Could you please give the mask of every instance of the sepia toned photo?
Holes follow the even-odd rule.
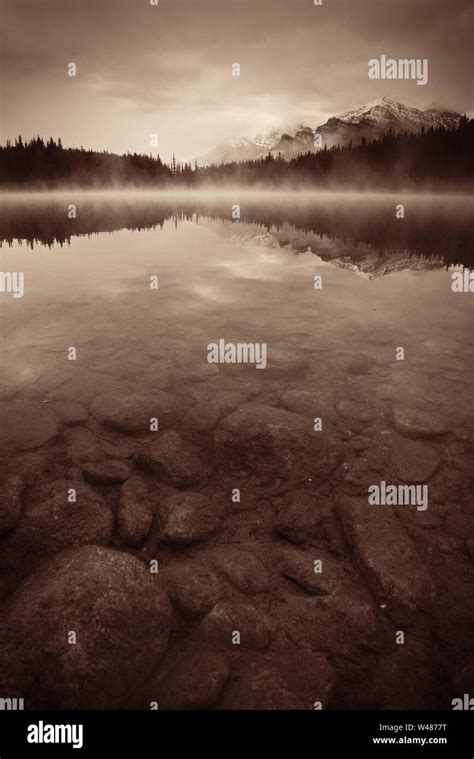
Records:
[[[377,713],[474,710],[474,509],[473,492],[474,114],[472,76],[473,6],[464,0],[1,0],[0,237],[0,712],[51,710],[71,712],[69,733],[33,719],[26,741],[87,746],[71,715],[77,711],[373,711]],[[442,733],[419,732],[420,740],[442,743]]]

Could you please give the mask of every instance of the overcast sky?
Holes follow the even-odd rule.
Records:
[[[0,0],[3,42],[0,73],[2,88],[1,142],[18,134],[61,137],[65,145],[117,151],[150,152],[150,134],[158,134],[158,151],[167,161],[174,151],[179,159],[199,156],[230,135],[252,136],[263,130],[300,123],[313,127],[325,122],[328,117],[359,106],[384,95],[418,107],[437,104],[470,114],[474,111],[472,83],[472,40],[473,16],[471,0],[324,0],[320,8],[311,0],[160,0],[156,8],[147,0]],[[368,80],[368,59],[382,55],[397,58],[429,58],[429,84],[421,87],[414,81]],[[77,78],[67,76],[67,64],[73,62],[77,64]],[[232,77],[232,63],[240,63],[241,77]]]

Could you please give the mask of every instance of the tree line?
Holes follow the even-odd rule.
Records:
[[[244,186],[285,189],[307,189],[349,187],[357,189],[375,188],[460,189],[472,187],[474,174],[474,121],[464,116],[454,130],[432,129],[415,134],[387,134],[376,140],[322,149],[317,152],[305,152],[287,162],[280,154],[269,153],[259,159],[203,167],[177,162],[174,156],[169,166],[157,156],[129,153],[121,155],[78,148],[64,148],[60,139],[44,141],[40,136],[24,142],[20,136],[0,148],[0,186],[4,188],[36,189],[61,187],[106,188],[141,187],[168,188]]]

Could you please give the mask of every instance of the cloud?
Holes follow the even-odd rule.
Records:
[[[306,0],[218,0],[161,0],[157,8],[131,0],[3,0],[7,42],[2,53],[2,87],[6,110],[2,139],[20,132],[27,136],[40,131],[46,136],[60,133],[66,144],[82,144],[99,149],[148,151],[149,133],[158,132],[164,157],[199,155],[230,134],[250,135],[265,125],[302,122],[314,126],[327,118],[385,94],[413,105],[426,106],[435,100],[461,110],[472,110],[470,71],[472,12],[468,0],[396,0],[328,0],[319,7]],[[416,87],[413,82],[374,82],[367,78],[367,60],[384,52],[395,57],[429,57],[431,79],[427,88]],[[67,77],[67,62],[77,62],[77,80]],[[241,77],[231,77],[231,63],[241,64]]]

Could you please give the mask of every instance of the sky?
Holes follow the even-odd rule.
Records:
[[[320,7],[311,0],[158,0],[158,5],[150,5],[155,0],[0,0],[2,43],[0,55],[0,143],[18,136],[61,137],[64,145],[119,152],[158,153],[168,162],[174,152],[179,161],[200,156],[231,135],[251,137],[271,129],[289,129],[300,124],[315,128],[331,117],[384,96],[418,107],[437,105],[472,115],[474,111],[472,79],[472,34],[474,16],[472,0],[323,0]],[[383,54],[395,58],[428,58],[430,79],[425,87],[412,80],[369,80],[368,61]],[[76,63],[76,77],[68,77],[68,63]],[[232,76],[232,64],[240,64],[240,76]],[[152,142],[157,134],[157,148]]]

